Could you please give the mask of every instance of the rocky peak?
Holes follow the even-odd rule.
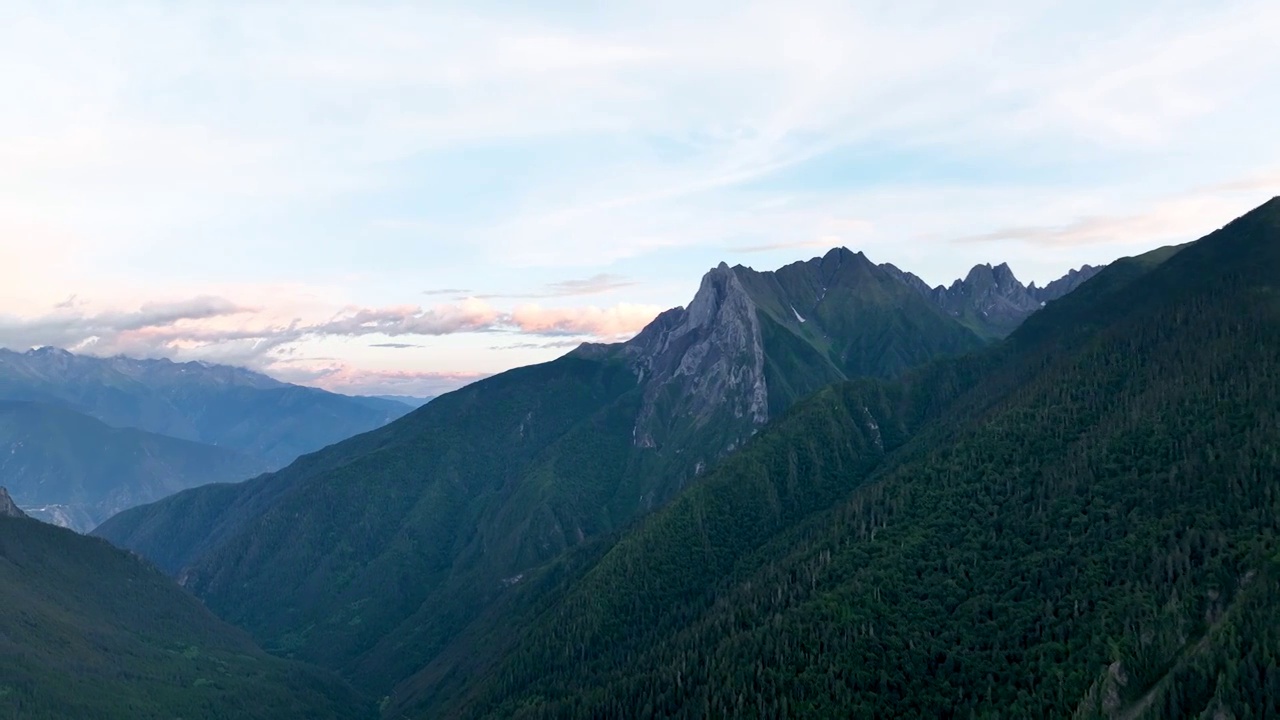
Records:
[[[716,445],[722,450],[743,440],[770,419],[770,395],[765,376],[766,351],[762,337],[762,323],[771,322],[789,328],[795,338],[778,342],[815,343],[813,355],[805,355],[811,375],[829,380],[847,372],[867,372],[861,365],[845,363],[847,348],[831,349],[832,338],[856,335],[856,324],[849,325],[848,308],[861,307],[854,298],[893,298],[898,282],[907,285],[978,335],[1002,338],[1042,305],[1040,297],[1031,294],[1006,263],[976,265],[965,278],[945,287],[931,288],[916,276],[889,265],[875,265],[864,254],[840,247],[814,258],[767,273],[721,263],[705,274],[689,306],[663,312],[631,341],[616,345],[583,344],[574,353],[580,357],[621,359],[632,369],[643,396],[632,433],[635,446],[681,452],[690,445]],[[807,377],[795,378],[774,404],[785,403],[786,393],[807,387]],[[827,309],[829,290],[837,306]],[[1054,291],[1070,284],[1059,282]]]
[[[747,296],[734,271],[726,263],[722,262],[703,276],[697,293],[688,307],[682,331],[688,332],[707,325],[717,316],[721,308],[735,300],[735,295]]]
[[[1017,279],[1010,268],[1007,263],[1002,263],[992,268],[992,275],[998,287],[1021,287],[1021,283]]]
[[[723,263],[704,275],[697,293],[687,308],[665,312],[634,339],[625,345],[622,352],[644,387],[644,397],[634,431],[634,444],[643,447],[661,447],[674,422],[685,423],[695,430],[713,422],[742,426],[747,432],[768,420],[767,391],[764,376],[764,353],[757,310],[734,269]]]
[[[1032,297],[1041,302],[1047,302],[1055,300],[1068,294],[1102,270],[1102,266],[1094,267],[1086,264],[1078,270],[1072,269],[1064,276],[1047,284],[1044,288],[1036,288],[1034,281],[1028,288],[1028,292]]]
[[[865,277],[875,272],[878,267],[861,252],[854,252],[843,246],[832,250],[822,257],[819,263],[820,279],[824,286],[829,286],[835,283],[835,279],[839,276],[861,276]]]
[[[4,487],[0,487],[0,517],[27,517],[18,507],[12,499]]]
[[[1025,287],[1017,278],[1006,262],[998,265],[982,264],[974,266],[964,278],[956,280],[949,286],[940,285],[932,288],[916,276],[890,265],[878,266],[884,271],[913,288],[942,308],[945,312],[980,334],[989,337],[1004,337],[1047,302],[1064,296],[1095,275],[1102,268],[1086,265],[1049,284],[1044,288],[1037,288],[1034,283]]]
[[[980,264],[974,266],[969,272],[964,279],[958,279],[953,282],[949,289],[958,289],[966,286],[985,285],[994,283],[994,274],[989,264]]]
[[[20,364],[33,364],[39,367],[45,367],[60,372],[67,372],[76,364],[77,356],[64,349],[48,346],[30,349],[24,353],[6,353],[11,355],[10,361],[15,360]]]
[[[996,294],[1006,296],[1015,295],[1025,289],[1005,262],[995,266],[988,264],[980,264],[973,267],[964,280],[956,280],[948,291],[966,293],[970,295],[989,295]]]
[[[1002,263],[996,266],[984,265],[990,280],[986,287],[974,287],[971,294],[975,297],[980,297],[989,310],[994,309],[1002,302],[1015,308],[1025,308],[1034,311],[1033,300],[1027,295],[1026,288],[1016,277],[1007,264]]]

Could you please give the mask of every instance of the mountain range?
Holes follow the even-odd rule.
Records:
[[[25,401],[0,401],[0,435],[8,452],[0,453],[0,476],[25,503],[28,516],[86,532],[120,510],[153,501],[185,489],[214,482],[245,479],[269,470],[266,462],[223,448],[128,428],[113,428],[98,420],[60,405]],[[32,501],[56,499],[56,504],[32,505]]]
[[[298,456],[381,425],[432,400],[405,396],[354,398],[293,386],[241,368],[195,363],[79,356],[52,347],[22,353],[0,350],[0,403],[0,445],[9,447],[9,457],[0,463],[0,475],[31,516],[85,532],[119,511],[198,485],[241,480],[284,466]],[[930,289],[918,278],[888,265],[874,267],[863,257],[841,249],[807,263],[796,263],[771,274],[740,267],[715,269],[706,280],[724,293],[729,316],[712,318],[716,332],[745,331],[738,353],[767,347],[775,354],[747,371],[769,374],[768,387],[773,397],[762,396],[747,423],[715,417],[710,406],[695,411],[695,424],[722,427],[722,453],[734,447],[768,419],[768,407],[784,407],[824,384],[847,377],[891,375],[939,353],[952,354],[978,347],[972,335],[914,301],[905,301],[902,284],[912,288],[981,338],[994,338],[1095,271],[1087,266],[1042,289],[1022,286],[1005,266],[979,266],[949,288]],[[686,411],[664,406],[663,392],[675,397],[718,397],[716,387],[690,396],[671,379],[650,384],[643,411],[649,419],[636,423],[644,442],[655,442],[652,418]],[[647,331],[644,341],[667,342],[670,336],[690,338],[702,312],[716,303],[704,302],[668,314]],[[641,363],[684,362],[682,351],[643,350],[637,340],[620,352],[645,355]],[[716,376],[674,367],[664,369],[705,383]],[[735,311],[735,293],[744,294],[751,316]],[[695,473],[718,454],[714,452],[692,464]],[[666,487],[647,502],[659,503],[672,492]],[[579,353],[613,353],[613,349],[586,347]],[[692,444],[706,448],[714,439],[700,436]],[[881,312],[874,306],[894,307],[897,314]],[[838,296],[824,297],[830,284]]]
[[[690,305],[665,312],[630,342],[584,346],[555,361],[504,373],[440,397],[404,419],[300,459],[289,467],[238,485],[197,488],[111,518],[95,533],[150,559],[194,592],[221,616],[250,630],[269,650],[336,669],[371,693],[382,696],[430,662],[522,579],[622,531],[671,500],[803,398],[833,383],[855,378],[893,379],[920,365],[981,350],[988,342],[902,272],[842,248],[768,273],[723,264],[707,274]],[[975,290],[962,296],[983,303],[990,295]]]
[[[884,267],[901,274],[905,281],[967,327],[984,338],[1003,338],[1015,329],[1028,317],[1051,301],[1066,295],[1099,272],[1103,268],[1086,265],[1040,288],[1033,283],[1024,287],[1006,263],[993,266],[989,264],[976,265],[963,280],[957,280],[950,287],[939,286],[931,288],[922,280],[911,274],[903,272],[892,266]]]
[[[1280,204],[1280,197],[1193,244],[1118,261],[1033,317],[995,348],[913,371],[892,382],[865,380],[833,385],[807,398],[674,501],[633,527],[526,575],[412,677],[395,687],[385,717],[917,717],[1246,718],[1280,714]]]
[[[709,272],[689,306],[666,312],[628,343],[583,346],[556,361],[500,374],[443,396],[400,419],[245,482],[198,487],[114,516],[95,533],[154,562],[173,582],[134,555],[30,519],[0,490],[0,598],[12,611],[0,616],[0,710],[31,717],[348,717],[365,713],[385,718],[872,717],[1250,718],[1280,712],[1280,207],[1279,197],[1200,240],[1082,271],[1042,290],[1019,285],[998,265],[941,291],[844,249],[768,273],[722,265]]]
[[[158,499],[182,489],[213,482],[239,481],[285,465],[298,456],[384,424],[413,410],[407,403],[385,399],[350,397],[280,382],[249,370],[211,364],[80,356],[52,347],[20,353],[0,349],[0,480],[8,485],[15,499],[34,516],[85,532],[121,509]]]
[[[243,368],[197,362],[177,363],[165,359],[150,360],[122,357],[96,358],[47,347],[22,353],[0,350],[0,398],[58,403],[117,427],[129,427],[186,440],[221,446],[264,459],[275,467],[287,464],[298,456],[380,425],[404,413],[404,403],[382,399],[339,395],[314,388],[288,384]]]

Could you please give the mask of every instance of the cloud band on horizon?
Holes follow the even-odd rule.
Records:
[[[431,337],[475,333],[500,333],[552,340],[543,347],[557,347],[555,339],[573,336],[599,341],[616,341],[638,332],[660,312],[659,307],[624,303],[608,307],[588,306],[550,308],[530,303],[503,310],[477,298],[427,307],[403,306],[377,308],[347,307],[319,321],[306,322],[296,318],[284,324],[260,317],[261,312],[219,297],[202,296],[180,301],[144,304],[135,311],[86,312],[82,307],[59,306],[53,313],[27,318],[0,315],[0,346],[21,350],[48,344],[91,355],[125,355],[179,359],[209,359],[268,371],[281,367],[291,344],[330,337]],[[385,342],[371,345],[395,349],[421,347],[417,343]],[[332,378],[335,373],[321,373],[318,378]]]

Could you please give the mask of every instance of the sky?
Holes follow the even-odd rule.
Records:
[[[1280,42],[1280,2],[1260,2],[919,2],[647,0],[643,2],[94,2],[6,0],[0,10],[0,344],[16,351],[51,344],[77,352],[231,363],[343,393],[431,395],[512,367],[549,360],[582,342],[624,340],[667,307],[687,304],[704,272],[722,261],[769,270],[841,245],[947,285],[975,264],[1008,262],[1021,280],[1043,283],[1075,268],[1194,239],[1280,193]]]

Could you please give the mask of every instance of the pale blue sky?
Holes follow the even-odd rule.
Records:
[[[1280,6],[1273,2],[683,2],[514,3],[8,2],[0,9],[0,344],[16,348],[55,343],[79,351],[227,361],[344,391],[430,393],[475,376],[554,357],[579,340],[623,338],[664,308],[688,302],[702,273],[722,260],[766,270],[843,245],[915,272],[931,283],[948,283],[975,263],[1008,261],[1021,279],[1043,282],[1079,266],[1197,237],[1280,192],[1280,146],[1273,126],[1280,113]]]

